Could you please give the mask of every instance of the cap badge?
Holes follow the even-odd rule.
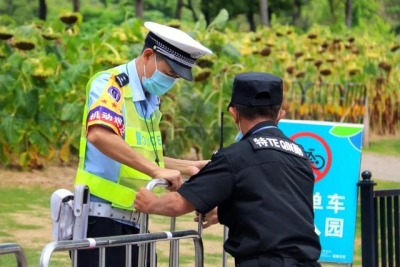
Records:
[[[192,58],[197,58],[201,57],[206,53],[202,52],[193,52],[195,53],[191,53],[190,56]]]

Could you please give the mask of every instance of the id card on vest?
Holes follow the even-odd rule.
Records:
[[[261,136],[257,137],[253,137],[249,138],[249,140],[255,150],[264,149],[272,149],[277,150],[294,155],[299,157],[306,158],[307,158],[302,148],[297,144],[290,140],[282,138],[277,137],[265,136]]]

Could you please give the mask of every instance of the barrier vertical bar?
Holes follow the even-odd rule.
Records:
[[[104,247],[100,247],[99,250],[99,267],[106,267],[105,263],[106,253],[105,249],[107,248]]]
[[[71,253],[71,263],[72,267],[76,267],[77,265],[78,252],[77,250],[73,250]]]
[[[386,253],[387,247],[387,242],[386,223],[386,208],[385,210],[386,202],[386,198],[384,197],[380,197],[379,200],[379,209],[380,213],[379,216],[380,236],[381,257],[381,261],[382,267],[386,267],[387,265],[387,251]]]
[[[201,237],[201,235],[198,236],[201,238],[197,238],[193,239],[194,244],[195,248],[195,267],[203,267],[204,265],[204,254],[203,243]]]
[[[155,262],[156,264],[156,242],[152,242],[151,244],[150,242],[150,261],[151,265],[149,266],[154,267],[156,266]]]
[[[387,244],[388,244],[387,248],[388,254],[388,263],[390,267],[394,266],[393,263],[394,252],[393,247],[393,215],[392,217],[393,213],[392,205],[393,197],[386,197],[387,199],[387,207],[386,205],[387,211],[387,232],[388,240]]]
[[[395,196],[394,199],[394,238],[395,246],[394,244],[395,252],[395,266],[400,266],[400,221],[399,216],[400,218],[399,212],[400,214],[399,203],[399,196]]]
[[[146,267],[147,265],[147,245],[145,244],[140,244],[138,247],[138,267]],[[163,179],[153,179],[146,185],[146,189],[150,190],[151,191],[156,187],[166,187],[170,185],[170,184],[167,180]],[[141,212],[139,220],[140,224],[140,229],[139,233],[144,234],[148,232],[148,214],[142,213]],[[155,263],[150,262],[150,265],[155,265]],[[150,257],[150,260],[154,258]]]
[[[379,264],[379,252],[378,243],[379,245],[378,238],[379,234],[378,233],[378,224],[379,226],[378,219],[378,215],[379,210],[378,205],[378,198],[374,197],[374,215],[373,213],[374,221],[374,242],[375,260],[375,265],[373,266],[378,266]]]
[[[362,267],[375,267],[375,249],[374,218],[374,195],[373,190],[375,183],[371,179],[371,172],[367,171],[364,171],[361,176],[362,176],[362,180],[357,184],[360,188],[361,210],[361,228],[362,250]]]
[[[222,266],[225,267],[227,267],[227,254],[224,248],[224,244],[228,237],[228,229],[225,225],[224,227],[223,238],[223,247],[222,245],[223,253]]]
[[[179,266],[179,242],[175,240],[174,240],[170,242],[170,253],[169,266],[171,267],[175,267]],[[176,218],[174,217],[171,218],[170,231],[173,232],[176,230]]]
[[[203,230],[202,228],[204,215],[203,214],[199,214],[198,228],[198,232],[201,237],[202,235]]]
[[[138,267],[143,267],[147,266],[147,245],[145,244],[141,244],[139,245],[138,246]],[[140,234],[143,234],[147,233],[148,229],[148,214],[141,213],[140,218]]]
[[[125,266],[128,267],[132,266],[132,246],[130,245],[126,245],[125,263]]]

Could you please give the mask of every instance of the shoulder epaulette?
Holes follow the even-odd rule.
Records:
[[[118,86],[122,87],[129,83],[129,78],[127,74],[126,73],[122,73],[115,76],[116,82],[120,85]]]

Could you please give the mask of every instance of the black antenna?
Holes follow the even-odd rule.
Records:
[[[223,147],[223,139],[224,141],[223,132],[223,126],[224,122],[223,120],[224,112],[221,112],[220,117],[221,121],[220,132],[220,149],[224,148]]]

